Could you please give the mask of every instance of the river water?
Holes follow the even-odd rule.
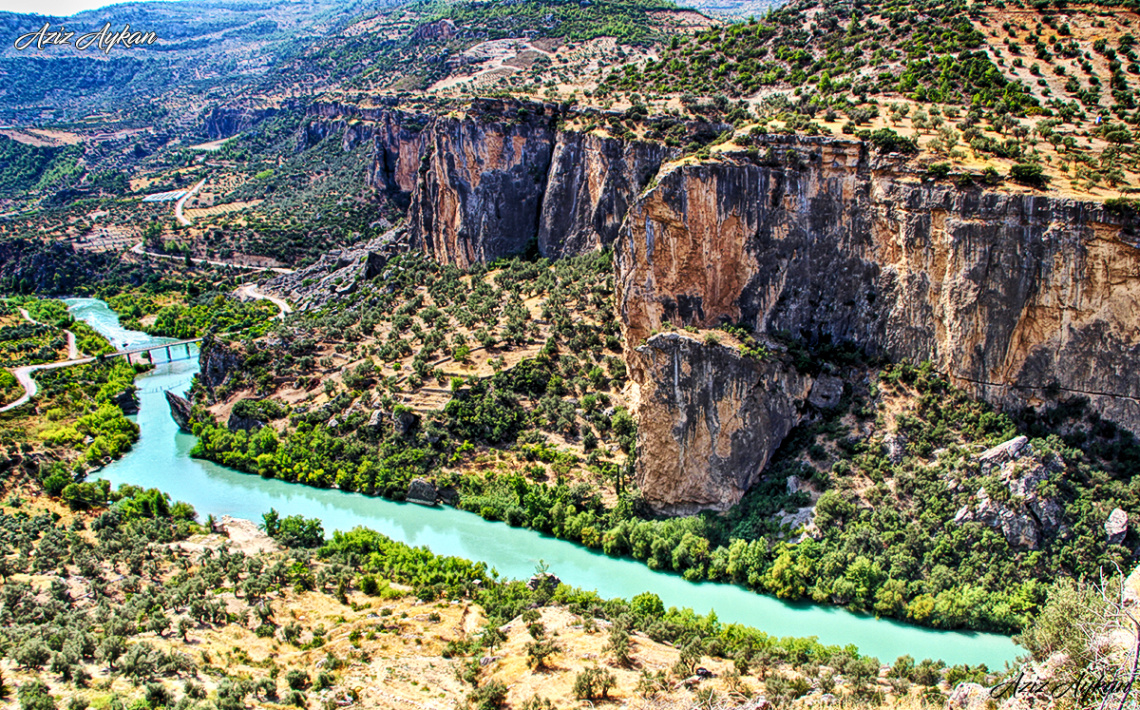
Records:
[[[170,416],[163,391],[185,392],[198,368],[197,357],[163,363],[164,351],[155,351],[157,368],[137,378],[141,410],[135,419],[141,427],[140,440],[126,456],[95,474],[117,486],[124,483],[157,488],[193,505],[201,516],[226,514],[259,522],[271,506],[284,515],[298,514],[321,519],[327,532],[365,526],[409,545],[429,547],[434,553],[481,561],[509,578],[524,579],[532,575],[540,559],[567,584],[598,592],[603,598],[630,597],[649,590],[658,595],[667,606],[689,607],[702,614],[714,609],[721,622],[746,624],[776,636],[816,637],[825,644],[853,645],[887,663],[902,655],[943,660],[949,664],[984,663],[997,670],[1024,652],[1008,637],[992,634],[937,631],[852,613],[835,607],[787,603],[728,584],[688,582],[675,575],[656,572],[636,561],[610,557],[574,544],[446,507],[432,508],[262,478],[189,457],[195,438],[180,431]],[[117,316],[103,302],[93,299],[67,299],[70,310],[120,347],[128,343],[133,347],[169,341],[120,327]]]

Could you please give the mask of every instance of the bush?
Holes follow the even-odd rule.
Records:
[[[281,519],[276,510],[271,508],[268,513],[263,514],[263,523],[261,527],[267,534],[283,546],[293,548],[317,548],[324,544],[324,531],[320,520],[315,518],[309,519],[299,515],[291,516]]]
[[[1048,184],[1049,178],[1044,174],[1043,169],[1039,164],[1031,163],[1019,163],[1012,166],[1008,175],[1009,179],[1021,184],[1037,187],[1043,187]]]
[[[286,683],[291,690],[303,690],[310,686],[310,679],[308,674],[301,670],[291,670],[286,675]]]
[[[468,699],[469,704],[477,710],[497,710],[502,707],[506,699],[508,690],[503,682],[496,680],[492,680],[469,694]]]
[[[881,154],[886,154],[895,152],[905,154],[916,154],[919,149],[916,139],[904,137],[889,128],[882,128],[871,133],[869,137],[870,142],[876,147]]]
[[[949,162],[932,163],[927,169],[927,173],[931,178],[938,179],[946,179],[951,173],[951,166]]]
[[[43,681],[37,679],[25,683],[20,686],[17,693],[21,710],[54,710],[56,706],[55,700],[51,694],[49,688]]]
[[[1131,216],[1140,211],[1140,204],[1137,200],[1120,197],[1110,198],[1105,200],[1104,205],[1105,209],[1118,214]]]

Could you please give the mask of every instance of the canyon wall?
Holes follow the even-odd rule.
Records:
[[[319,103],[310,108],[303,147],[309,147],[331,135],[340,135],[345,151],[368,141],[373,146],[367,170],[369,184],[408,208],[408,242],[439,260],[462,268],[523,252],[534,244],[542,257],[557,258],[589,252],[614,241],[627,210],[664,161],[679,151],[650,141],[624,141],[593,134],[559,130],[561,115],[557,106],[479,98],[463,114],[435,116],[404,111],[394,106],[360,107],[335,103]]]
[[[848,341],[889,359],[931,360],[959,384],[999,406],[1035,405],[1060,392],[1087,396],[1095,410],[1133,431],[1140,431],[1140,380],[1133,374],[1140,357],[1140,332],[1136,327],[1140,295],[1140,250],[1133,221],[1107,211],[1099,204],[1014,192],[955,187],[909,177],[891,160],[873,156],[859,142],[774,138],[769,160],[737,158],[670,169],[630,210],[615,249],[619,315],[625,331],[632,376],[642,391],[637,397],[641,445],[655,448],[639,458],[638,480],[652,485],[644,493],[654,506],[665,511],[684,504],[696,477],[709,477],[712,471],[678,462],[659,442],[672,411],[644,392],[671,380],[673,371],[638,345],[665,322],[709,328],[725,322],[743,323],[759,334],[785,332],[810,341]],[[713,392],[722,420],[744,419],[750,404],[738,396]],[[674,440],[695,436],[673,428]],[[701,455],[686,449],[687,462]]]
[[[552,258],[582,254],[611,244],[616,240],[623,218],[637,195],[657,173],[664,161],[678,152],[661,144],[641,141],[630,142],[578,132],[559,132],[556,138],[543,201],[537,238],[540,254]]]
[[[724,510],[736,503],[757,479],[781,442],[804,415],[813,380],[778,357],[760,361],[742,356],[735,347],[676,333],[656,334],[634,350],[642,365],[634,373],[640,392],[638,484],[657,512],[673,515],[691,514],[703,510]]]
[[[461,115],[410,118],[385,107],[345,118],[345,141],[374,140],[373,184],[410,202],[405,235],[397,240],[462,268],[522,251],[532,244],[549,257],[569,256],[613,244],[619,318],[624,329],[640,438],[638,480],[649,503],[662,512],[681,513],[732,506],[755,479],[789,429],[809,410],[810,380],[782,365],[745,360],[735,349],[689,339],[654,339],[664,322],[712,329],[725,322],[743,323],[759,335],[783,333],[808,341],[846,341],[891,359],[932,360],[958,384],[1000,407],[1036,405],[1063,394],[1086,396],[1095,412],[1140,433],[1140,380],[1133,374],[1140,359],[1140,248],[1134,217],[1109,212],[1102,205],[1007,188],[961,187],[925,179],[900,156],[878,156],[857,140],[767,135],[756,151],[721,155],[716,161],[671,163],[677,152],[663,146],[559,130],[565,117],[554,106],[483,100]]]
[[[511,115],[507,112],[470,113],[465,117],[439,117],[423,132],[423,167],[412,194],[408,222],[412,242],[440,262],[465,268],[524,251],[537,236],[539,217],[554,140],[551,116],[520,110]]]

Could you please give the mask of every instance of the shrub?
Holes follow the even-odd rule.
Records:
[[[49,688],[43,681],[37,679],[25,683],[20,686],[17,693],[21,710],[54,710],[56,706],[55,700],[51,694]]]
[[[508,690],[503,682],[496,680],[492,680],[468,694],[468,703],[478,710],[498,710],[505,702]]]
[[[310,686],[310,679],[308,674],[301,670],[291,670],[286,675],[286,683],[291,690],[303,690]]]
[[[876,147],[881,154],[885,154],[895,152],[905,154],[916,154],[919,149],[915,139],[905,137],[888,128],[882,128],[871,133],[869,137],[870,142]]]
[[[1042,187],[1048,184],[1049,178],[1044,174],[1043,169],[1039,164],[1031,163],[1017,163],[1012,166],[1008,175],[1009,179],[1021,184],[1037,187]]]

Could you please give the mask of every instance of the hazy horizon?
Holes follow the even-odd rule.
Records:
[[[34,13],[44,15],[61,16],[66,17],[80,12],[118,4],[124,4],[133,0],[0,0],[0,11],[20,13]]]

